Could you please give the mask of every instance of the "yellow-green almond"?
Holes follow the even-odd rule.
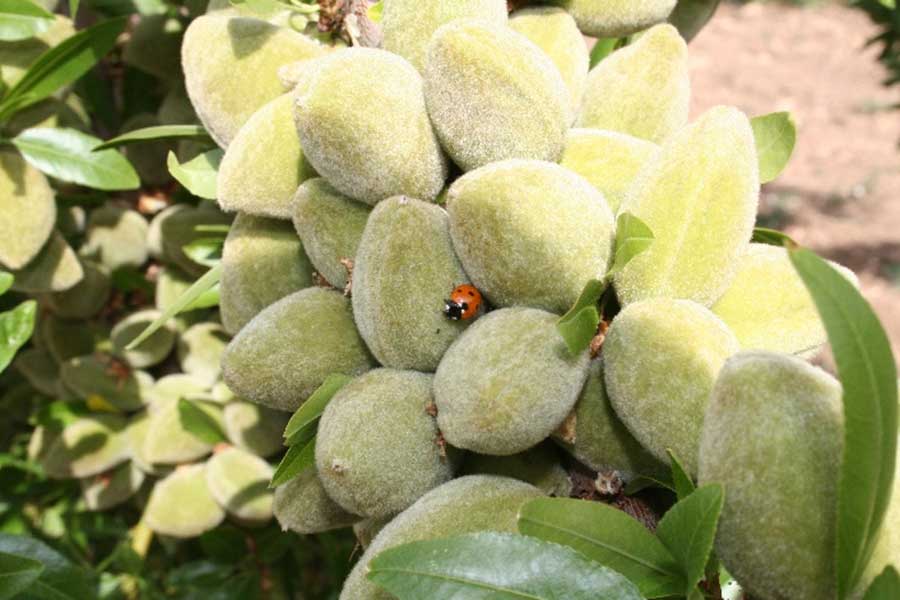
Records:
[[[342,261],[353,261],[371,210],[371,206],[350,199],[336,191],[325,179],[316,178],[305,181],[298,189],[293,201],[293,222],[297,233],[303,241],[303,247],[316,270],[332,285],[342,291],[347,284],[348,268]]]
[[[241,330],[229,344],[222,358],[222,369],[225,382],[239,397],[280,410],[294,411],[334,372],[352,376],[360,374],[373,367],[374,362],[356,330],[349,302],[340,292],[313,287],[289,295],[266,308]]]
[[[373,205],[390,196],[407,195],[429,201],[434,200],[442,189],[447,175],[447,164],[426,111],[422,77],[404,58],[383,50],[356,47],[334,51],[319,61],[307,85],[296,95],[295,120],[302,148],[309,162],[335,189],[354,199]],[[360,89],[365,89],[366,102],[359,102]]]
[[[192,326],[179,336],[176,348],[179,363],[183,372],[189,374],[211,386],[221,377],[221,358],[230,339],[229,335],[222,326],[214,322],[203,322]]]
[[[91,212],[88,223],[86,240],[79,250],[81,256],[92,259],[102,264],[112,272],[122,267],[139,267],[148,259],[147,239],[149,226],[144,217],[136,211],[113,205],[107,205]]]
[[[572,416],[564,425],[567,431],[554,433],[554,439],[579,461],[592,469],[601,473],[617,472],[621,479],[627,482],[640,475],[663,478],[668,476],[669,468],[645,449],[635,438],[615,413],[605,388],[602,360],[592,362],[588,377]]]
[[[108,414],[94,414],[90,416],[81,417],[65,426],[61,433],[56,437],[41,459],[41,464],[48,476],[52,478],[79,478],[88,477],[106,471],[127,460],[129,456],[129,446],[125,432],[127,422],[123,416]]]
[[[624,201],[628,192],[641,170],[659,151],[659,145],[619,132],[594,129],[579,129],[571,129],[567,135],[565,148],[559,164],[583,177],[604,196],[612,212],[616,214]]]
[[[484,454],[509,455],[524,451],[545,439],[562,423],[575,404],[587,374],[589,359],[587,350],[576,356],[570,355],[556,328],[558,316],[541,310],[520,307],[495,310],[481,317],[460,336],[443,357],[435,375],[434,388],[438,425],[447,442],[454,446]]]
[[[551,59],[525,36],[507,27],[466,18],[445,25],[436,32],[429,46],[424,78],[428,113],[443,147],[457,165],[467,171],[498,161],[515,158],[557,161],[563,149],[565,133],[572,120],[570,95],[562,76]]]
[[[111,281],[107,270],[98,264],[91,261],[82,261],[83,279],[70,289],[60,292],[48,294],[44,297],[46,304],[54,314],[66,319],[87,319],[94,316],[102,309],[109,297],[111,290]]]
[[[700,451],[699,484],[720,483],[724,488],[725,500],[716,535],[716,553],[747,593],[758,599],[836,598],[835,558],[838,473],[841,468],[843,425],[840,385],[833,377],[797,358],[768,352],[743,352],[727,362],[716,383],[705,420]]]
[[[323,54],[325,49],[313,40],[287,27],[279,27],[261,19],[225,16],[206,15],[193,20],[185,33],[181,54],[187,92],[201,121],[220,146],[227,147],[241,128],[257,110],[283,93],[277,72],[282,65]]]
[[[146,368],[160,363],[169,355],[175,344],[176,331],[173,327],[165,325],[161,327],[148,338],[132,349],[127,349],[128,344],[136,338],[162,314],[155,310],[143,310],[129,315],[121,320],[113,327],[110,337],[114,351],[134,368]]]
[[[102,473],[80,481],[83,500],[89,511],[104,511],[121,504],[133,496],[145,481],[145,474],[131,462],[121,464],[108,473]]]
[[[137,410],[144,405],[147,393],[154,382],[152,376],[145,372],[128,368],[120,369],[113,364],[111,356],[93,354],[70,359],[61,365],[61,377],[67,388],[86,401],[95,396],[123,411]]]
[[[347,527],[359,521],[361,517],[349,513],[328,496],[314,468],[310,468],[275,489],[273,509],[274,515],[283,531],[289,530],[301,534],[313,534]]]
[[[605,276],[610,258],[614,231],[613,216],[603,196],[585,180],[559,165],[539,161],[511,160],[490,165],[469,173],[457,180],[450,188],[447,203],[452,237],[457,254],[472,282],[496,306],[527,305],[562,314],[572,306],[588,280]]]
[[[751,243],[741,259],[732,283],[712,307],[713,311],[730,327],[744,350],[763,350],[793,354],[814,352],[827,341],[827,335],[812,298],[789,258],[785,248],[768,245]],[[857,284],[856,276],[846,268],[833,264],[847,278]]]
[[[146,399],[149,412],[154,412],[170,401],[176,401],[181,398],[191,399],[208,391],[209,386],[204,380],[185,373],[175,373],[158,378],[146,391],[144,395]]]
[[[214,453],[206,464],[206,478],[207,484],[214,498],[229,513],[243,521],[256,522],[268,521],[272,516],[273,494],[268,485],[275,470],[266,461],[253,454],[241,449],[230,447]]]
[[[386,50],[404,57],[421,72],[425,67],[428,44],[435,32],[443,25],[460,18],[473,18],[500,26],[507,24],[507,3],[503,0],[456,0],[452,2],[422,2],[418,0],[384,0],[382,23],[384,39],[383,45]]]
[[[691,301],[656,298],[627,305],[614,319],[603,347],[605,382],[610,401],[616,413],[635,438],[656,458],[668,463],[667,449],[671,449],[691,476],[696,474],[701,430],[711,391],[722,366],[728,358],[740,350],[735,336],[721,320],[704,307]]]
[[[282,434],[290,417],[289,413],[272,409],[245,401],[233,401],[224,406],[224,421],[226,436],[237,447],[262,457],[268,457],[283,449]]]
[[[448,215],[440,206],[405,197],[396,197],[381,202],[370,215],[357,252],[353,272],[352,306],[357,327],[371,352],[382,365],[394,368],[433,372],[449,346],[471,321],[451,321],[443,312],[445,302],[453,288],[469,281],[455,253],[450,236]]]
[[[379,553],[389,548],[416,541],[441,538],[481,531],[517,532],[517,515],[522,504],[529,500],[543,495],[539,489],[529,484],[509,478],[489,475],[470,475],[453,480],[431,491],[394,519],[380,531],[362,556],[345,582],[339,600],[389,600],[394,597],[379,587],[366,577],[369,563]]]
[[[453,477],[455,457],[439,444],[440,437],[434,417],[427,411],[432,402],[432,376],[422,373],[389,369],[376,369],[362,375],[339,390],[326,407],[319,424],[315,450],[317,472],[328,495],[349,512],[366,517],[383,517],[401,512],[427,492]]]
[[[159,475],[167,468],[158,465],[154,465],[143,455],[143,446],[149,426],[150,420],[149,412],[146,409],[132,415],[129,420],[125,434],[128,442],[129,452],[129,458],[132,464],[141,470],[144,474]]]
[[[557,67],[568,89],[572,108],[572,119],[578,112],[584,91],[589,69],[589,54],[587,44],[574,19],[569,13],[557,7],[531,7],[518,10],[510,16],[509,23],[510,28],[525,36],[547,54]]]
[[[59,292],[69,290],[83,279],[84,272],[79,258],[63,237],[58,231],[53,231],[45,245],[40,250],[35,258],[21,269],[11,271],[15,278],[12,289],[16,291],[32,293]]]
[[[228,146],[219,168],[217,179],[217,200],[224,211],[239,211],[255,215],[284,219],[291,218],[291,200],[299,185],[315,173],[304,157],[294,125],[293,110],[293,98],[291,94],[283,94],[257,110],[241,128]]]
[[[632,34],[666,20],[676,4],[676,0],[553,0],[553,3],[558,4],[572,14],[582,32],[593,37],[620,37]]]
[[[198,277],[208,270],[207,266],[196,262],[186,254],[184,247],[199,239],[209,237],[208,233],[198,231],[196,227],[206,225],[229,225],[234,218],[220,211],[215,203],[203,201],[197,207],[181,204],[174,205],[161,212],[155,217],[148,234],[148,242],[150,249],[166,262],[171,263],[187,274]]]
[[[626,304],[637,300],[659,296],[688,299],[709,306],[726,291],[749,243],[756,215],[759,190],[758,162],[752,130],[746,116],[735,108],[715,107],[706,112],[695,122],[672,137],[657,155],[641,172],[620,211],[632,213],[648,225],[654,236],[652,244],[617,273],[614,280],[619,299]]]
[[[196,537],[216,527],[224,520],[225,512],[214,499],[206,481],[206,466],[201,464],[180,467],[165,478],[155,484],[144,513],[144,521],[149,528],[157,533],[178,538]]]
[[[172,399],[151,411],[148,426],[140,453],[145,460],[152,464],[179,464],[202,458],[212,451],[214,445],[200,438],[187,428],[182,420],[179,405],[181,399]],[[221,429],[222,426],[222,408],[216,404],[205,402],[190,402],[194,407],[200,410]]]
[[[122,55],[123,61],[128,64],[165,81],[178,81],[181,75],[180,52],[184,30],[184,26],[179,19],[163,14],[158,15],[143,15],[130,32],[129,42],[124,46]]]
[[[17,371],[38,391],[51,397],[55,396],[61,379],[60,366],[55,360],[51,353],[46,349],[35,347],[31,347],[18,353],[13,363]]]
[[[592,69],[588,77],[583,101],[577,123],[579,127],[619,131],[660,144],[687,123],[690,98],[690,89],[686,45],[675,28],[669,25],[659,25],[646,32],[633,44],[615,52]]]
[[[497,456],[477,454],[470,454],[466,457],[461,474],[465,475],[480,474],[505,476],[532,484],[548,495],[568,497],[572,489],[572,482],[561,461],[560,451],[552,443],[546,442],[524,452],[508,456]]]
[[[240,212],[230,229],[223,248],[222,271],[220,286],[220,308],[223,324],[230,333],[235,334],[263,309],[280,299],[313,284],[312,272],[313,268],[295,231],[290,222],[248,215]]]
[[[109,335],[109,330],[104,324],[81,321],[65,320],[51,314],[44,314],[38,321],[34,339],[40,338],[44,342],[44,347],[52,356],[56,362],[61,363],[72,358],[93,353],[104,339]]]
[[[30,165],[16,152],[0,151],[0,225],[0,264],[8,269],[20,269],[33,260],[49,238],[53,230],[57,213],[55,195],[46,178],[42,173]]]

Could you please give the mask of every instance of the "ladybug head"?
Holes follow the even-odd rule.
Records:
[[[460,303],[447,299],[445,302],[444,312],[446,316],[452,320],[461,320],[468,306],[466,303]]]

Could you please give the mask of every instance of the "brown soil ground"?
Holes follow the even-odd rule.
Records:
[[[709,25],[690,43],[694,116],[717,104],[734,104],[752,116],[786,109],[794,114],[798,127],[798,141],[791,164],[776,181],[763,187],[760,224],[785,230],[799,242],[853,269],[860,277],[862,290],[880,316],[892,340],[896,355],[900,350],[900,132],[900,112],[888,108],[900,101],[900,85],[890,89],[880,86],[887,73],[876,61],[877,50],[863,46],[877,31],[862,12],[832,3],[805,8],[758,2],[746,5],[723,4]]]

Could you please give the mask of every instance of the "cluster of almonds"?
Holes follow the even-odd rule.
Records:
[[[181,53],[187,93],[201,122],[225,152],[218,172],[218,204],[237,215],[224,246],[220,305],[222,325],[233,338],[221,353],[222,384],[198,392],[209,407],[220,390],[282,416],[297,409],[334,373],[354,377],[331,399],[318,425],[313,468],[275,489],[272,511],[283,527],[307,534],[353,525],[367,550],[343,587],[343,600],[390,598],[365,577],[368,561],[383,549],[406,542],[480,530],[513,531],[521,503],[542,494],[568,495],[571,488],[560,449],[593,471],[630,479],[664,472],[671,450],[700,483],[723,483],[726,501],[717,538],[718,557],[754,598],[832,598],[836,497],[842,426],[839,382],[807,361],[826,340],[814,306],[783,249],[750,243],[759,190],[758,160],[750,120],[737,109],[717,106],[688,124],[690,91],[685,40],[666,21],[674,1],[569,0],[508,13],[505,0],[383,1],[384,49],[328,47],[290,27],[284,14],[265,21],[216,4],[187,28]],[[654,243],[611,278],[619,305],[599,357],[569,351],[555,326],[590,280],[604,278],[613,260],[617,216],[628,213],[650,226]],[[192,536],[222,520],[209,463],[170,474],[166,507],[147,509],[148,523],[162,533]],[[488,308],[471,318],[452,321],[444,312],[446,299],[459,284],[474,285]],[[900,501],[895,499],[871,571],[900,562]],[[590,71],[585,34],[602,37],[637,35]],[[267,427],[266,439],[277,446],[282,434]],[[247,480],[227,484],[237,497]]]

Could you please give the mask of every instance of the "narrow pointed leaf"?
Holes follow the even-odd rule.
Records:
[[[891,496],[897,449],[897,368],[887,336],[875,313],[853,284],[820,257],[805,249],[790,250],[790,258],[813,298],[826,329],[843,389],[844,419],[844,449],[838,488],[837,563],[838,596],[845,599],[857,585],[870,557]]]
[[[388,549],[370,561],[368,578],[401,600],[429,600],[439,598],[510,600],[536,600],[564,598],[568,600],[639,600],[641,596],[635,586],[619,573],[593,562],[567,547],[533,538],[512,534],[483,532],[445,539],[420,541]]]
[[[319,419],[333,396],[353,378],[343,374],[331,374],[295,412],[285,427],[284,438],[289,440],[302,429]]]
[[[683,593],[687,595],[692,594],[703,577],[712,549],[719,518],[724,500],[724,491],[720,485],[710,485],[699,488],[677,503],[664,515],[657,528],[657,536],[673,555],[681,567],[686,583]]]
[[[648,249],[653,242],[654,236],[650,228],[639,218],[629,213],[623,213],[618,216],[613,266],[606,276],[610,277],[622,269],[634,258]]]
[[[135,339],[125,348],[130,351],[154,333],[176,315],[190,309],[191,305],[206,292],[218,284],[221,277],[221,263],[208,271],[193,284]]]
[[[752,242],[762,243],[770,245],[789,247],[796,247],[797,243],[789,236],[782,232],[772,229],[760,227],[754,228]]]
[[[74,82],[88,71],[113,48],[119,35],[123,31],[127,21],[126,16],[101,22],[81,31],[45,52],[31,65],[26,73],[8,92],[0,105],[0,120],[6,119],[16,110],[43,100],[64,86]]]
[[[25,40],[48,30],[53,23],[53,15],[40,6],[29,0],[0,0],[0,41],[12,41]]]
[[[297,476],[308,469],[315,468],[315,434],[307,442],[298,444],[291,446],[276,469],[269,487],[275,488],[283,484]],[[316,432],[312,427],[305,431]]]
[[[667,451],[670,459],[673,482],[678,500],[682,500],[695,491],[696,487],[694,483],[673,451],[669,448]]]
[[[520,512],[518,526],[521,533],[549,541],[569,546],[594,561],[621,573],[634,583],[645,598],[659,598],[683,593],[685,582],[679,565],[672,553],[648,530],[638,521],[625,513],[606,504],[572,499],[542,498],[525,503]]]
[[[92,150],[95,152],[111,148],[125,146],[150,141],[174,139],[186,139],[211,140],[210,136],[202,126],[188,124],[186,125],[166,125],[149,127],[133,130],[99,144]]]
[[[46,174],[60,180],[79,184],[102,190],[124,190],[135,189],[140,186],[140,180],[135,170],[126,158],[115,150],[108,150],[92,153],[92,148],[100,141],[96,138],[73,129],[63,128],[32,128],[24,131],[11,140],[28,162]]]

